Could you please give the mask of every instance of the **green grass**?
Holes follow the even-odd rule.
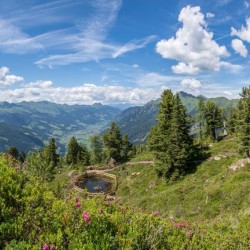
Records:
[[[119,172],[120,176],[118,180],[118,186],[117,195],[123,202],[135,207],[141,208],[145,211],[150,212],[158,210],[162,216],[172,216],[197,221],[203,221],[217,219],[223,216],[236,216],[243,213],[249,213],[250,207],[250,165],[235,171],[229,170],[229,166],[238,159],[236,142],[232,141],[222,141],[214,144],[208,150],[211,155],[211,157],[199,165],[194,173],[186,175],[183,179],[171,184],[167,184],[164,179],[157,178],[154,166],[144,165],[135,165],[127,167],[128,175],[125,168]],[[136,172],[141,172],[136,178],[131,174]],[[220,156],[220,160],[214,161],[213,156]],[[143,155],[134,159],[142,160]]]

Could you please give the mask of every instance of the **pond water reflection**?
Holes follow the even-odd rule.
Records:
[[[90,175],[86,177],[78,180],[77,186],[82,189],[87,189],[88,192],[95,193],[110,192],[112,189],[112,184],[110,179],[106,177],[97,175]]]

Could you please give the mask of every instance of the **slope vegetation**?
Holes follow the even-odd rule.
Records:
[[[193,171],[182,179],[174,183],[168,184],[162,179],[157,178],[155,172],[154,165],[142,165],[136,164],[132,166],[125,166],[119,170],[119,188],[117,194],[125,203],[142,209],[146,211],[152,211],[157,210],[163,216],[170,216],[197,221],[198,220],[218,220],[225,217],[235,218],[242,214],[250,214],[250,163],[244,167],[239,166],[235,171],[229,167],[238,160],[236,143],[233,141],[223,141],[215,144],[208,151],[209,157],[206,161],[193,163]]]

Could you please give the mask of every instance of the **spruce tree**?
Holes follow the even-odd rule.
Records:
[[[24,162],[26,158],[26,153],[25,155],[24,151],[21,151],[21,152],[19,156],[19,160],[21,163],[25,163]]]
[[[92,163],[94,164],[98,164],[102,162],[103,144],[102,138],[98,135],[93,135],[89,137],[90,150],[91,158],[90,158]]]
[[[112,122],[109,129],[108,130],[104,135],[103,137],[104,147],[105,153],[109,161],[112,158],[118,162],[120,162],[121,158],[121,154],[122,138],[119,127],[117,126],[115,122]]]
[[[133,148],[133,146],[129,141],[127,133],[126,135],[125,133],[122,137],[121,153],[121,158],[123,162],[127,161],[129,157],[129,155]]]
[[[59,160],[59,154],[57,152],[57,148],[56,143],[54,138],[52,138],[49,143],[48,148],[49,155],[50,161],[54,168],[58,166]]]
[[[191,126],[188,120],[188,116],[187,116],[185,107],[182,104],[178,94],[174,98],[174,102],[171,121],[170,130],[170,135],[169,139],[170,143],[170,148],[169,152],[171,156],[171,162],[168,170],[166,173],[166,177],[169,179],[176,179],[185,173],[188,164],[188,160],[190,160],[191,151],[191,147],[193,143],[192,138],[190,135],[190,130]]]
[[[8,148],[7,153],[8,154],[17,160],[19,157],[19,153],[18,149],[14,146],[12,146]]]
[[[238,135],[240,143],[240,153],[246,156],[246,157],[250,157],[250,86],[248,87],[244,87],[241,94],[242,98],[240,100],[238,104],[237,110],[238,116],[237,123]]]
[[[197,106],[198,110],[198,114],[196,115],[196,119],[198,127],[198,136],[199,142],[202,142],[203,140],[204,134],[203,136],[204,130],[204,124],[205,120],[204,113],[204,109],[205,105],[203,100],[201,99],[199,100],[198,101]]]
[[[204,108],[205,126],[205,135],[208,140],[214,141],[217,139],[216,130],[222,127],[223,127],[223,113],[224,111],[217,106],[214,102],[209,101],[207,102],[206,103]]]
[[[169,168],[171,168],[171,163],[170,140],[170,135],[171,131],[170,130],[174,99],[174,96],[171,90],[164,90],[161,96],[161,101],[159,104],[159,111],[157,117],[157,124],[150,131],[148,139],[149,148],[154,154],[156,162],[156,171],[158,176],[166,176],[169,171]]]
[[[231,134],[235,133],[236,132],[237,118],[237,109],[235,108],[231,108],[229,111],[227,123],[227,131]]]
[[[79,147],[80,147],[75,137],[73,136],[70,141],[67,148],[66,160],[68,164],[73,164],[74,166],[77,162],[77,159],[80,157],[78,151],[79,151]]]
[[[159,104],[158,122],[155,127],[151,129],[148,141],[150,149],[153,151],[155,157],[158,176],[163,176],[170,180],[174,180],[178,178],[185,173],[187,166],[188,160],[190,159],[192,144],[192,139],[189,134],[190,130],[190,124],[187,116],[186,111],[180,100],[179,95],[174,96],[171,90],[165,90],[161,97],[161,101]]]

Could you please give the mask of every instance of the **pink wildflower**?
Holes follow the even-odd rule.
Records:
[[[76,202],[75,205],[75,207],[80,207],[82,205],[78,202]]]
[[[103,208],[101,206],[99,209],[99,213],[102,214],[103,212]]]
[[[70,193],[67,197],[68,200],[72,198],[72,195]]]
[[[83,215],[85,222],[87,222],[91,221],[91,219],[87,212],[88,211],[83,211]]]
[[[177,223],[176,226],[177,228],[181,228],[182,227],[181,223]]]
[[[154,211],[153,214],[153,216],[158,216],[159,214],[159,212],[158,211]]]
[[[189,231],[186,233],[188,237],[191,237],[192,236],[192,232]]]
[[[49,250],[49,245],[46,244],[46,242],[43,246],[43,250]]]

